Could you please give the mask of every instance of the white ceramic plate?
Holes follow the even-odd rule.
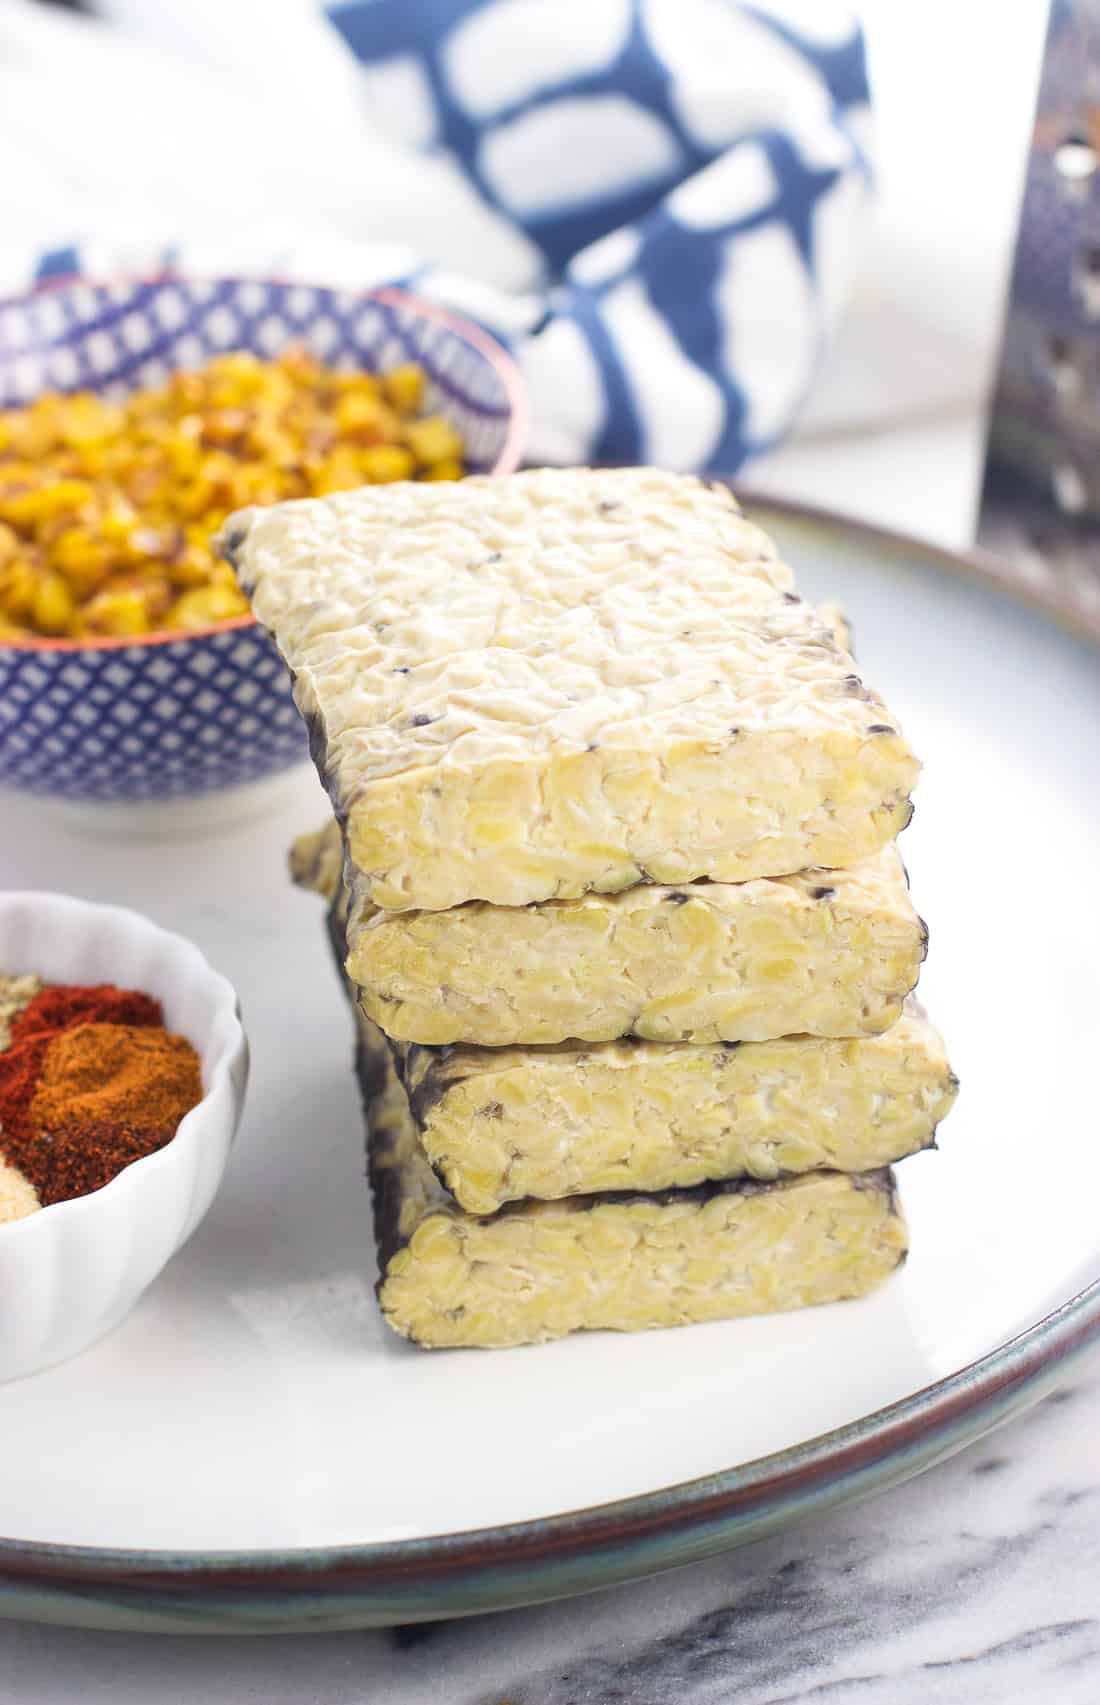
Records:
[[[284,849],[324,811],[312,776],[297,777],[262,818],[241,826],[207,806],[186,838],[97,838],[93,818],[72,823],[31,800],[5,802],[0,881],[128,902],[195,940],[237,985],[254,1050],[250,1100],[225,1185],[200,1231],[115,1334],[69,1365],[0,1391],[0,1597],[14,1613],[131,1627],[332,1627],[498,1606],[605,1583],[756,1536],[810,1509],[904,1477],[993,1425],[1051,1383],[1060,1360],[1100,1326],[1100,1291],[1069,1302],[1100,1275],[1100,1156],[1095,1113],[1100,967],[1100,674],[1096,648],[947,556],[875,532],[761,508],[810,594],[838,596],[852,615],[860,661],[901,717],[927,767],[904,851],[932,943],[921,992],[948,1039],[963,1091],[935,1152],[904,1163],[900,1174],[914,1250],[905,1271],[873,1299],[791,1316],[632,1337],[598,1336],[517,1352],[424,1354],[392,1337],[377,1316],[349,1025],[325,944],[320,903],[288,887]]]

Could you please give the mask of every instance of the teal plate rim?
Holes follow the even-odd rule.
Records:
[[[1069,1362],[1100,1337],[1100,1276],[1061,1306],[983,1357],[905,1398],[810,1440],[715,1474],[626,1499],[520,1523],[398,1541],[287,1550],[184,1552],[59,1545],[0,1537],[0,1615],[62,1624],[143,1632],[260,1633],[350,1630],[504,1610],[591,1591],[701,1559],[776,1532],[793,1522],[901,1483],[959,1451],[1054,1389]],[[1021,585],[1007,566],[982,551],[955,552],[811,505],[786,501],[736,486],[751,512],[858,533],[865,542],[915,556],[932,567],[975,578],[1029,606],[1100,649],[1100,618],[1082,610],[1065,594]]]

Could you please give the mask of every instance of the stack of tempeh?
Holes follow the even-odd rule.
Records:
[[[451,486],[404,484],[245,512],[228,523],[223,545],[296,678],[296,693],[339,824],[297,846],[294,874],[331,895],[338,947],[357,998],[383,1313],[395,1328],[425,1345],[516,1345],[591,1327],[634,1329],[783,1309],[863,1294],[898,1266],[907,1243],[889,1164],[929,1145],[956,1092],[940,1039],[911,997],[926,944],[893,840],[909,819],[917,764],[885,707],[861,682],[835,625],[794,593],[790,572],[722,487],[654,470],[543,470]]]

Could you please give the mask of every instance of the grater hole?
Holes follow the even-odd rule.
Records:
[[[1075,352],[1071,341],[1059,332],[1052,332],[1044,339],[1043,357],[1046,374],[1058,394],[1065,397],[1080,390],[1081,375],[1075,361]]]
[[[1069,183],[1080,183],[1092,177],[1100,163],[1100,157],[1089,141],[1084,136],[1072,135],[1064,140],[1053,153],[1054,164],[1061,177]]]
[[[1085,481],[1078,468],[1068,461],[1055,465],[1051,472],[1053,494],[1058,508],[1068,515],[1079,515],[1086,509],[1088,495]]]
[[[1086,244],[1077,253],[1074,260],[1071,279],[1071,287],[1085,317],[1092,321],[1100,319],[1100,245]]]

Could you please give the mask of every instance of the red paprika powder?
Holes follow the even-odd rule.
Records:
[[[131,1162],[163,1146],[175,1133],[180,1119],[203,1095],[197,1054],[186,1040],[165,1031],[161,1005],[145,993],[108,986],[51,985],[42,988],[10,1024],[11,1045],[0,1053],[0,1152],[33,1185],[42,1206],[100,1188]]]
[[[36,1035],[12,1046],[0,1054],[0,1148],[15,1165],[19,1166],[18,1151],[31,1133],[30,1109],[45,1054],[55,1032],[41,1032]]]
[[[41,1031],[56,1032],[80,1023],[104,1022],[142,1026],[163,1025],[163,1011],[159,1002],[141,991],[123,990],[111,985],[75,986],[57,984],[44,986],[11,1022],[11,1036],[13,1044]]]

